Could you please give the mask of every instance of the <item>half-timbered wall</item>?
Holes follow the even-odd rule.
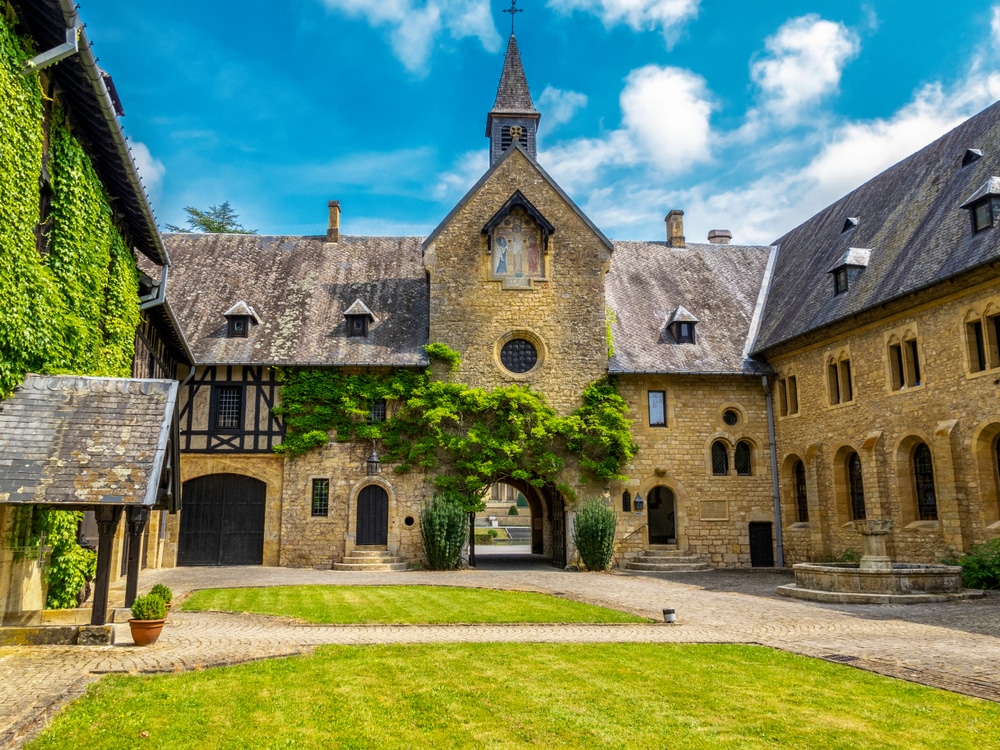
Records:
[[[194,376],[182,388],[179,398],[182,452],[214,453],[219,452],[243,452],[270,453],[282,440],[285,426],[273,412],[278,400],[279,387],[271,368],[256,366],[213,366],[197,368]]]
[[[138,378],[173,379],[176,375],[178,360],[155,326],[149,314],[143,314],[136,336],[132,376]]]

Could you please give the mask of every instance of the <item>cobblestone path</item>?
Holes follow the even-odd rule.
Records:
[[[936,605],[894,606],[822,605],[774,597],[771,584],[785,583],[788,575],[719,570],[687,578],[676,574],[669,579],[641,575],[571,573],[542,566],[507,569],[451,572],[358,573],[272,568],[187,568],[144,572],[141,591],[159,581],[168,584],[179,598],[193,590],[212,587],[289,585],[314,583],[364,585],[399,584],[447,585],[537,591],[624,610],[660,620],[664,606],[676,609],[677,624],[636,625],[312,626],[278,618],[220,613],[173,613],[156,645],[141,649],[132,647],[127,625],[118,625],[115,647],[21,647],[0,649],[0,748],[15,747],[46,722],[53,712],[85,690],[87,683],[106,673],[174,672],[306,652],[316,645],[467,642],[541,642],[756,643],[1000,702],[1000,597]]]

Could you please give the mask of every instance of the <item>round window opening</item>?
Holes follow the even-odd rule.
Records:
[[[414,517],[412,516],[408,516],[404,519],[404,523],[406,527],[411,527],[414,525],[415,521]]]
[[[736,425],[739,420],[739,416],[737,412],[731,409],[728,409],[722,414],[724,423],[730,426]]]
[[[537,350],[532,343],[524,339],[512,339],[504,344],[500,353],[501,362],[506,369],[514,373],[524,373],[530,371],[536,364],[538,360]]]

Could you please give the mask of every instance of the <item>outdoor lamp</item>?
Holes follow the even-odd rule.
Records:
[[[380,459],[374,447],[367,460],[367,475],[376,475],[380,473]]]
[[[634,497],[633,504],[634,510],[636,514],[641,514],[644,510],[644,500],[641,495],[637,493]]]

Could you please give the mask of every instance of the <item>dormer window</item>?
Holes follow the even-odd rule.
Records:
[[[960,207],[970,211],[974,233],[979,233],[993,227],[997,216],[1000,212],[1000,177],[992,176]]]
[[[666,326],[672,333],[677,344],[696,344],[695,329],[698,319],[682,306],[678,306],[667,320]]]
[[[858,225],[859,221],[859,217],[850,217],[846,219],[846,220],[841,231],[842,234],[855,229]]]
[[[348,337],[367,337],[370,324],[376,322],[376,318],[369,308],[358,298],[345,312],[344,315],[346,322]]]
[[[227,338],[247,338],[249,334],[250,325],[260,325],[260,320],[253,308],[244,301],[240,300],[223,314],[227,321]]]
[[[962,163],[963,167],[980,159],[983,155],[983,150],[970,148],[965,151]]]
[[[827,271],[833,275],[835,295],[843,294],[847,292],[854,281],[858,279],[869,263],[872,250],[865,248],[849,248],[838,260],[836,264]]]

